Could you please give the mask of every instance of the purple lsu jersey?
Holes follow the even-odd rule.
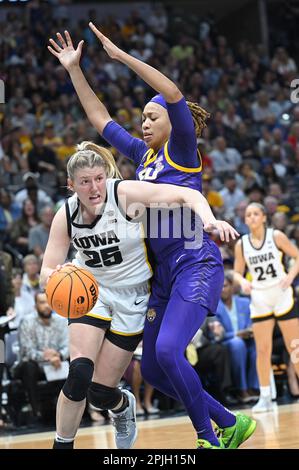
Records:
[[[199,303],[207,308],[209,312],[215,312],[220,298],[223,282],[223,265],[220,252],[216,244],[210,240],[207,234],[203,231],[199,248],[186,249],[186,242],[194,241],[194,237],[188,237],[186,233],[186,227],[191,219],[191,232],[196,229],[194,215],[184,223],[184,210],[179,208],[172,211],[166,210],[161,212],[160,218],[151,217],[154,209],[148,210],[147,225],[148,241],[157,262],[152,287],[152,294],[150,299],[149,308],[155,308],[167,303],[171,294],[174,290],[178,291],[184,300]],[[148,150],[143,157],[137,170],[137,179],[154,183],[162,183],[182,186],[201,191],[201,158],[197,168],[185,168],[175,163],[168,154],[168,142],[155,155],[152,149]],[[169,226],[169,237],[161,237],[161,232],[164,227],[166,236]],[[201,225],[198,230],[203,230]],[[174,233],[179,228],[178,232]]]
[[[165,257],[173,250],[183,247],[186,241],[190,243],[195,240],[195,230],[202,231],[200,220],[196,228],[195,217],[188,208],[177,207],[172,210],[165,208],[156,209],[152,208],[147,212],[146,231],[149,244],[157,261]],[[169,154],[168,142],[156,153],[150,148],[144,155],[137,169],[137,178],[141,181],[147,181],[153,183],[161,183],[182,186],[201,191],[201,162],[199,154],[199,164],[197,168],[185,168],[175,163]],[[206,239],[206,235],[201,234],[197,241],[201,244],[203,235]]]

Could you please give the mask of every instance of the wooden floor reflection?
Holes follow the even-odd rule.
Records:
[[[254,434],[242,447],[248,449],[299,449],[299,402],[275,407],[273,412],[256,415],[257,423],[257,428]],[[172,417],[138,422],[139,435],[134,447],[136,449],[190,449],[195,448],[195,434],[188,417]],[[80,429],[77,436],[75,448],[80,449],[115,449],[114,441],[113,428],[110,424],[103,426],[96,426]],[[0,437],[0,449],[44,449],[51,448],[54,436],[54,432],[49,433],[39,433],[14,436]],[[250,409],[245,411],[250,415]]]

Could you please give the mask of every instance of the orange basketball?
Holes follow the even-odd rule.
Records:
[[[46,286],[46,293],[49,304],[55,312],[64,317],[74,319],[82,317],[94,307],[98,297],[98,285],[94,276],[88,270],[73,265],[69,265],[62,268],[50,277]]]

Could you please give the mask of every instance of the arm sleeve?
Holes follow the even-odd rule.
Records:
[[[121,153],[132,160],[138,166],[143,156],[148,149],[145,143],[141,139],[133,137],[122,127],[113,120],[108,122],[103,131],[102,136],[109,144],[117,149]]]
[[[169,144],[169,152],[172,160],[176,163],[184,167],[191,168],[197,168],[200,164],[197,151],[197,142],[193,120],[191,113],[184,97],[176,103],[167,103],[167,108],[172,127],[172,129]]]

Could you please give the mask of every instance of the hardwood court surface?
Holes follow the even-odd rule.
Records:
[[[299,402],[291,404],[276,406],[273,412],[256,415],[257,429],[251,438],[241,446],[245,449],[299,449]],[[195,449],[195,434],[188,418],[184,417],[158,419],[145,421],[138,421],[139,436],[133,449]],[[113,427],[109,425],[95,426],[80,429],[76,439],[76,449],[111,449],[115,448],[114,442]],[[0,449],[48,449],[52,447],[54,432],[43,432],[16,436],[4,436],[0,438]],[[245,409],[246,414],[250,414],[250,409]]]

